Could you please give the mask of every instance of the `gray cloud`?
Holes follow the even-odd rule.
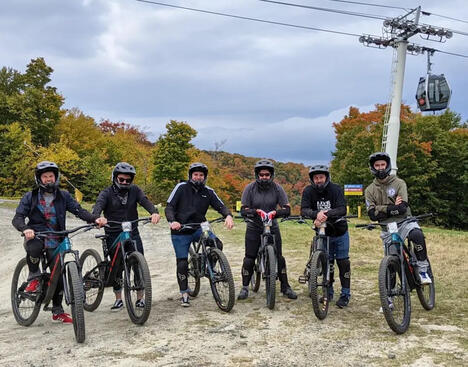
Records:
[[[258,156],[262,155],[285,161],[328,161],[334,144],[332,122],[341,120],[349,105],[368,106],[386,102],[389,96],[392,49],[380,50],[363,47],[356,38],[257,23],[155,6],[134,1],[106,0],[30,2],[22,0],[3,3],[0,15],[0,51],[3,65],[23,70],[31,58],[43,56],[54,69],[53,84],[66,98],[66,107],[76,106],[97,119],[106,118],[147,126],[156,139],[170,119],[187,121],[198,130],[197,147],[212,149],[214,142],[228,138],[224,148],[229,151]],[[381,35],[381,20],[357,18],[249,1],[225,1],[179,0],[170,3],[284,22],[335,29],[358,34],[367,33]],[[434,73],[445,73],[454,91],[450,107],[467,119],[466,88],[468,84],[467,60],[437,53],[433,59]],[[423,56],[408,56],[403,99],[406,104],[414,105],[414,95],[419,77],[425,74],[426,62]],[[468,8],[463,0],[441,1],[424,1],[424,9],[468,20]],[[417,37],[411,38],[414,42],[453,52],[468,54],[465,36],[457,35],[444,44],[424,41]],[[324,0],[314,5],[395,16],[402,12],[386,9],[359,7],[349,4],[335,4]],[[420,21],[467,31],[466,24],[432,16],[424,17]],[[392,5],[411,7],[419,5],[417,1],[392,1]]]

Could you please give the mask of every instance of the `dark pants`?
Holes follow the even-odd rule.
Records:
[[[245,235],[245,255],[242,268],[242,280],[243,286],[248,286],[252,275],[255,262],[261,243],[261,236],[264,230],[254,227],[248,226]],[[285,259],[282,255],[282,241],[280,232],[278,226],[273,226],[271,229],[272,234],[274,234],[276,243],[276,252],[278,264],[278,272],[281,285],[281,291],[285,291],[289,286],[286,269],[286,264]]]
[[[117,264],[115,264],[116,268],[116,275],[113,280],[112,284],[113,286],[113,291],[116,293],[120,293],[122,288],[122,273],[124,269],[122,261]],[[120,234],[120,232],[113,233],[107,233],[106,243],[111,262],[116,252],[117,246],[111,248],[114,242]],[[144,251],[142,241],[138,231],[132,231],[131,234],[131,239],[135,242],[137,251],[144,255]]]
[[[28,279],[30,280],[42,274],[39,268],[40,260],[43,252],[44,246],[43,240],[36,238],[34,238],[28,241],[25,241],[24,245],[27,254],[26,259],[30,273]],[[52,299],[52,305],[53,303],[52,312],[55,314],[59,314],[64,312],[62,305],[63,295],[63,280],[60,274],[54,295]],[[47,259],[49,266],[51,272],[55,263],[53,253],[55,250],[55,248],[48,248],[46,252]]]

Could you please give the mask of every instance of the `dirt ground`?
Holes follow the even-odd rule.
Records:
[[[0,360],[1,366],[45,366],[52,365],[93,366],[286,366],[346,366],[403,365],[422,366],[447,365],[436,355],[448,353],[456,354],[460,366],[468,360],[468,352],[456,342],[461,334],[466,339],[467,331],[454,326],[426,325],[423,317],[413,317],[412,324],[424,324],[419,333],[408,333],[398,338],[390,331],[376,309],[369,309],[355,300],[347,309],[339,310],[333,305],[326,320],[320,321],[315,318],[310,301],[305,294],[305,286],[294,284],[299,296],[295,302],[278,295],[277,307],[272,311],[265,307],[265,295],[263,289],[244,303],[237,302],[232,311],[227,314],[220,311],[213,300],[207,279],[202,279],[202,290],[189,308],[180,308],[178,289],[175,274],[175,261],[167,224],[147,225],[141,229],[147,259],[152,276],[153,298],[151,315],[144,327],[132,324],[125,310],[115,313],[110,312],[113,296],[111,289],[107,287],[101,306],[93,313],[86,313],[86,342],[80,345],[75,342],[72,326],[52,323],[50,313],[42,311],[34,324],[29,327],[18,326],[12,314],[10,303],[10,290],[11,278],[15,265],[24,254],[21,237],[11,225],[14,210],[0,206],[0,245],[2,256],[0,267]],[[236,295],[240,285],[240,269],[243,256],[242,244],[225,243],[225,251],[236,279]],[[82,252],[91,246],[101,252],[100,242],[94,238],[95,231],[74,237],[72,246]],[[422,353],[413,358],[406,357],[422,343],[432,348],[432,353]],[[378,321],[353,320],[353,314],[366,312]],[[83,224],[79,220],[68,218],[68,227]],[[366,284],[356,279],[354,287],[366,289]],[[291,269],[304,260],[291,261]]]

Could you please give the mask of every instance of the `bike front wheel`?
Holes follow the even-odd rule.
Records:
[[[309,291],[312,301],[313,309],[315,314],[318,319],[322,320],[326,318],[328,311],[330,300],[328,296],[329,292],[329,283],[327,277],[327,259],[326,254],[322,251],[318,250],[314,252],[312,257],[310,267],[311,265],[309,281]]]
[[[209,278],[212,293],[218,307],[223,311],[228,312],[233,308],[235,300],[235,289],[234,282],[230,266],[224,253],[218,249],[212,249],[209,254],[209,258],[212,266],[212,273]]]
[[[151,312],[152,292],[152,288],[149,269],[146,260],[142,254],[136,251],[127,256],[127,271],[125,271],[124,289],[125,295],[125,300],[127,311],[132,322],[139,325],[145,324]]]
[[[265,275],[266,297],[266,304],[269,309],[273,309],[275,305],[276,295],[276,257],[274,249],[270,244],[266,248],[264,261],[265,263]]]
[[[74,329],[75,337],[78,343],[83,343],[85,339],[85,330],[84,307],[83,308],[84,293],[83,284],[80,276],[78,270],[78,265],[74,262],[70,262],[66,264],[66,274],[67,282],[70,298],[70,303]]]
[[[432,310],[435,306],[435,288],[434,279],[431,267],[429,262],[428,272],[429,275],[432,282],[431,284],[422,285],[418,285],[416,288],[417,294],[421,304],[425,310]]]
[[[380,263],[379,274],[379,292],[382,309],[386,320],[390,328],[397,334],[403,334],[409,328],[411,313],[411,303],[409,287],[406,281],[405,273],[402,274],[399,259],[395,256],[385,256]]]
[[[188,281],[189,293],[190,297],[195,297],[199,294],[200,288],[200,277],[201,279],[200,271],[201,273],[200,266],[198,261],[199,259],[199,255],[195,253],[194,249],[191,247],[189,248],[188,267]]]
[[[15,319],[19,325],[26,326],[30,326],[36,319],[40,310],[41,303],[37,299],[39,294],[36,295],[23,292],[28,283],[28,278],[29,270],[25,257],[18,262],[13,275],[11,287],[11,301],[12,309]]]
[[[86,249],[80,257],[80,263],[82,268],[83,284],[85,294],[84,309],[89,312],[94,311],[100,304],[103,296],[104,288],[104,279],[103,268],[99,266],[102,261],[98,252],[93,249]]]

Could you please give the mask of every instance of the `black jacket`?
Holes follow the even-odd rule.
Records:
[[[166,218],[168,222],[176,221],[182,224],[189,223],[200,223],[206,221],[206,213],[210,205],[224,217],[232,215],[230,211],[216,194],[212,188],[206,186],[201,189],[197,190],[194,185],[187,181],[185,181],[176,185],[169,197],[167,201],[167,205],[165,211]],[[185,231],[181,233],[181,231],[171,231],[172,234],[184,234],[189,233],[194,231]]]
[[[128,191],[128,195],[125,202],[123,195],[119,193],[119,189],[112,185],[100,192],[93,208],[92,214],[99,215],[103,212],[108,221],[116,221],[120,222],[138,219],[137,203],[145,208],[150,214],[158,213],[157,209],[138,186],[132,184]],[[137,230],[138,223],[133,223],[133,231]],[[114,228],[110,231],[106,226],[105,231],[108,232],[115,232]]]
[[[331,182],[330,182],[321,193],[311,185],[310,185],[305,188],[302,195],[301,206],[301,215],[308,218],[316,219],[318,213],[322,210],[328,210],[327,215],[329,219],[338,218],[346,215],[346,203],[343,192],[341,187]],[[327,226],[326,231],[326,235],[335,237],[343,235],[348,230],[347,221],[343,221],[333,226]]]
[[[16,213],[12,221],[13,226],[19,231],[23,232],[26,229],[32,229],[35,231],[45,231],[49,230],[46,224],[47,222],[45,217],[38,207],[38,195],[39,189],[34,189],[23,196],[16,210]],[[62,190],[56,190],[56,195],[54,200],[54,204],[56,212],[57,222],[59,231],[66,229],[66,210],[79,218],[89,223],[93,222],[99,217],[90,213],[81,207],[79,203],[66,191]],[[29,218],[28,223],[26,223],[26,218]]]

